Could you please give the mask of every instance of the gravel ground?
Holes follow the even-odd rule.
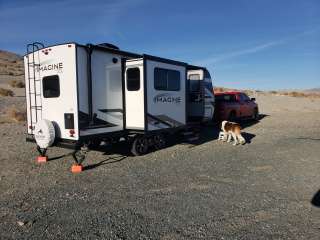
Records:
[[[320,100],[316,100],[274,96],[257,96],[263,118],[257,123],[244,123],[244,136],[250,141],[245,146],[235,146],[215,140],[217,131],[214,127],[203,128],[201,140],[196,144],[177,144],[162,150],[140,157],[126,157],[127,146],[123,143],[106,152],[91,151],[86,158],[87,170],[79,174],[69,173],[72,160],[67,149],[50,149],[48,153],[52,160],[44,164],[36,164],[34,144],[25,142],[25,125],[4,123],[0,125],[0,142],[1,146],[0,159],[0,239],[7,239],[254,239],[320,239],[320,209],[311,203],[313,196],[319,191],[320,147]],[[0,103],[13,104],[20,98],[0,98]]]

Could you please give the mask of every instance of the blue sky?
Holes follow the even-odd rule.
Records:
[[[73,41],[85,44],[89,42],[93,43],[110,42],[117,45],[122,49],[139,53],[145,53],[174,59],[205,66],[209,69],[214,78],[214,85],[238,88],[263,89],[302,89],[320,87],[320,0],[238,0],[184,1],[116,0],[86,1],[82,0],[52,1],[39,0],[17,1],[13,0],[9,1],[0,0],[0,23],[1,29],[0,48],[24,54],[26,44],[35,41],[41,41],[48,45],[58,43]]]

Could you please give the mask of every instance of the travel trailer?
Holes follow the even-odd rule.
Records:
[[[82,45],[75,43],[67,43],[46,47],[40,43],[32,43],[27,46],[27,53],[24,58],[26,88],[28,141],[36,142],[41,159],[45,160],[46,149],[51,146],[64,147],[74,149],[74,158],[79,165],[83,159],[85,150],[103,143],[110,143],[125,139],[132,143],[132,152],[135,156],[147,153],[150,147],[160,148],[164,147],[166,135],[186,129],[190,123],[210,121],[213,117],[214,109],[214,98],[210,74],[206,68],[190,65],[186,63],[153,56],[145,54],[137,54],[121,50],[112,44]]]

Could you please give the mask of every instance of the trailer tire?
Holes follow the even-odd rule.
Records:
[[[153,137],[154,147],[158,150],[159,150],[165,147],[166,145],[166,140],[164,135],[162,134],[157,134]]]
[[[101,140],[99,139],[94,139],[90,140],[88,145],[89,149],[95,149],[99,148],[100,144],[101,144]]]
[[[35,126],[34,135],[37,144],[41,149],[45,149],[49,147],[54,143],[55,139],[55,130],[54,126],[52,122],[46,119],[41,119],[43,120],[38,121]]]
[[[149,142],[147,137],[143,136],[137,136],[134,140],[133,142],[131,151],[133,155],[138,156],[143,155],[147,153],[149,148]]]

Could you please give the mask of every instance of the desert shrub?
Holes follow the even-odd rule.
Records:
[[[270,91],[271,94],[278,94],[278,92],[273,90],[274,91]]]
[[[14,73],[13,72],[9,72],[8,75],[10,76],[14,76]]]
[[[22,111],[18,109],[14,106],[13,106],[9,108],[8,108],[6,112],[6,113],[10,120],[12,120],[18,122],[26,121],[26,112],[24,111]]]
[[[24,88],[25,86],[25,84],[21,81],[13,80],[12,79],[9,83],[10,86],[14,88]]]
[[[288,95],[294,97],[306,97],[307,95],[301,92],[300,92],[292,91],[294,92],[289,92]]]
[[[218,92],[216,93],[220,92],[224,92],[231,91],[234,89],[231,89],[223,87],[214,87],[214,92]]]
[[[222,92],[225,90],[221,87],[215,87],[214,90],[214,92]]]
[[[250,96],[254,95],[254,91],[250,90],[242,90],[242,92],[243,92],[249,96]]]
[[[14,95],[13,91],[8,89],[2,88],[0,88],[0,96],[10,96],[10,97],[14,96]]]
[[[285,96],[296,97],[313,98],[318,98],[320,97],[320,93],[306,92],[288,91],[284,92],[281,92],[280,94]]]

